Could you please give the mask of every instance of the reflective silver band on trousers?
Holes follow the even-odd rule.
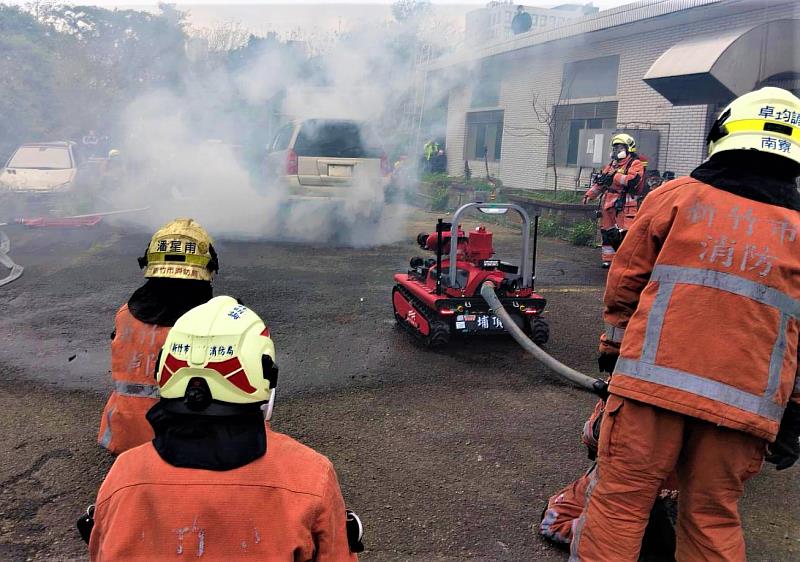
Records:
[[[136,397],[153,398],[159,398],[160,394],[158,385],[151,385],[121,381],[115,381],[115,391],[120,395]]]
[[[621,328],[618,328],[607,323],[605,332],[607,341],[618,343],[621,343],[625,333],[625,330]]]
[[[777,421],[781,418],[784,407],[774,402],[780,386],[780,377],[786,349],[786,332],[790,318],[800,319],[800,301],[772,287],[731,274],[707,269],[665,265],[658,265],[653,270],[651,281],[660,283],[649,314],[640,360],[619,358],[615,372],[701,396],[758,415]],[[755,395],[720,382],[691,373],[656,365],[655,361],[659,348],[665,316],[676,284],[694,285],[716,289],[747,298],[778,310],[780,314],[779,324],[775,328],[777,335],[771,352],[767,384],[763,395]]]

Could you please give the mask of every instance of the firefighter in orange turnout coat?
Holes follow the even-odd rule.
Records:
[[[98,436],[98,443],[116,455],[153,439],[152,430],[144,415],[158,400],[158,391],[153,378],[157,357],[169,329],[182,314],[212,297],[211,279],[218,269],[218,260],[208,233],[193,219],[178,219],[167,224],[154,234],[143,257],[139,258],[140,267],[144,268],[147,280],[117,312],[111,346],[111,369],[114,388],[103,411]]]
[[[258,315],[229,296],[220,296],[187,312],[175,324],[165,341],[157,373],[161,399],[146,415],[155,432],[154,440],[119,455],[98,492],[89,535],[90,560],[180,560],[188,557],[212,560],[355,561],[361,548],[360,523],[353,513],[346,511],[334,468],[327,458],[283,434],[273,432],[265,422],[271,417],[278,374],[274,346],[268,329]]]
[[[584,204],[601,196],[600,226],[602,239],[601,254],[601,265],[605,268],[609,267],[615,255],[615,243],[612,237],[622,229],[629,228],[625,217],[629,213],[625,206],[636,208],[637,203],[636,198],[643,193],[644,163],[638,156],[636,142],[630,135],[619,133],[611,138],[611,162],[605,166],[583,198]]]
[[[800,202],[795,181],[800,172],[800,99],[785,90],[767,87],[740,97],[724,110],[709,133],[709,159],[686,177],[669,182],[646,198],[611,267],[605,296],[607,332],[601,339],[601,366],[615,364],[598,445],[598,464],[587,490],[587,504],[573,531],[570,560],[624,562],[637,560],[644,529],[658,490],[667,475],[675,471],[680,491],[675,554],[678,561],[714,560],[745,561],[745,548],[738,507],[745,481],[759,472],[764,458],[781,470],[792,466],[800,456],[800,387],[797,377],[800,324]]]

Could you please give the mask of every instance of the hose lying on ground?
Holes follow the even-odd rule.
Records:
[[[495,292],[495,284],[488,280],[481,287],[480,294],[488,303],[492,312],[501,319],[503,325],[509,333],[523,348],[534,356],[539,361],[558,375],[582,388],[603,396],[606,392],[607,382],[584,374],[565,365],[548,354],[527,337],[523,331],[514,321],[502,305]]]

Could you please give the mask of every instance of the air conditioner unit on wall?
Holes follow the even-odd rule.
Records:
[[[624,132],[634,137],[637,144],[638,153],[647,157],[649,169],[659,169],[660,131],[649,129],[584,129],[579,131],[579,140],[577,160],[577,166],[587,168],[601,168],[610,161],[610,152],[609,141],[616,132]]]

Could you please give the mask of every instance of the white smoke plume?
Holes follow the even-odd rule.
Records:
[[[396,23],[379,28],[360,30],[336,41],[327,53],[311,63],[289,49],[268,48],[245,64],[234,68],[220,64],[212,71],[187,70],[179,87],[150,91],[129,103],[120,120],[121,151],[126,169],[125,180],[109,188],[102,198],[117,209],[150,205],[150,212],[125,217],[149,231],[177,216],[192,216],[216,236],[323,241],[365,246],[395,241],[403,233],[402,214],[392,210],[377,218],[370,206],[385,207],[384,183],[357,173],[341,204],[331,205],[321,200],[289,201],[283,182],[260,175],[270,138],[260,137],[260,146],[252,147],[254,123],[271,123],[274,133],[276,121],[316,118],[351,119],[364,123],[388,153],[392,137],[402,126],[401,102],[414,87],[414,69],[398,45],[409,25]]]

